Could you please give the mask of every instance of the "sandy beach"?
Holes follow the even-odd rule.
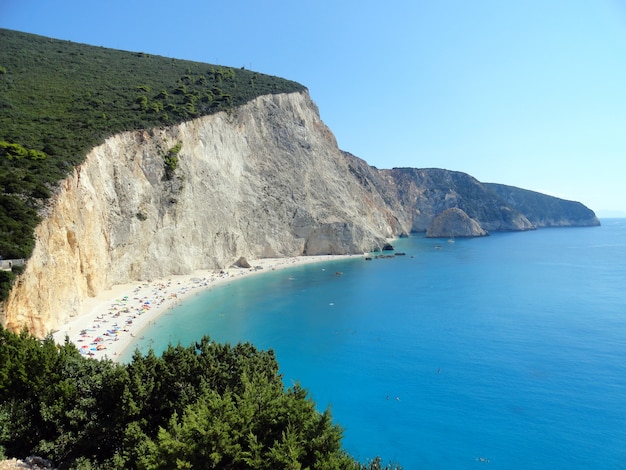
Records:
[[[80,313],[52,335],[57,343],[64,343],[66,335],[85,356],[99,359],[106,358],[116,361],[119,356],[140,333],[144,327],[168,310],[179,304],[191,295],[224,283],[235,281],[245,276],[257,275],[270,271],[290,267],[301,264],[313,263],[363,255],[348,255],[344,256],[329,255],[325,256],[305,256],[285,258],[271,258],[248,261],[252,268],[243,268],[233,267],[193,272],[187,275],[175,275],[149,281],[139,281],[122,285],[117,285],[93,298],[88,298],[84,302]]]

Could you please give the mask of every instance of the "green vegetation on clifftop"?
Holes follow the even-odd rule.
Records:
[[[33,231],[39,220],[36,213],[71,169],[83,161],[89,149],[103,142],[106,137],[128,130],[167,126],[200,116],[234,108],[261,95],[302,91],[305,87],[295,82],[246,70],[85,45],[7,30],[0,28],[0,199],[0,256],[6,258],[29,258],[33,247]]]

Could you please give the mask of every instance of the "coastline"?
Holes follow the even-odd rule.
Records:
[[[200,270],[184,275],[173,275],[149,281],[137,281],[125,284],[112,286],[95,297],[85,299],[79,314],[71,319],[52,335],[57,344],[63,344],[67,336],[84,356],[96,359],[110,359],[116,362],[121,355],[145,326],[155,321],[163,314],[186,300],[193,293],[197,294],[216,286],[235,281],[242,278],[299,265],[363,256],[364,255],[321,255],[280,258],[267,258],[249,261],[250,268],[231,267],[222,269]]]

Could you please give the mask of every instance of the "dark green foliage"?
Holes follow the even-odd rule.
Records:
[[[13,283],[15,279],[15,274],[11,271],[0,271],[0,299],[4,299],[8,298],[10,291],[10,287]]]
[[[107,137],[126,130],[159,127],[238,106],[264,94],[291,92],[305,90],[302,85],[280,78],[232,68],[96,47],[0,29],[0,180],[0,194],[4,197],[12,194],[11,209],[0,212],[0,256],[29,258],[33,247],[33,231],[38,221],[36,213],[62,178],[75,166],[82,162],[88,150],[103,141]],[[254,78],[254,87],[249,85]]]
[[[273,352],[257,351],[250,343],[234,346],[212,343],[207,336],[191,347],[171,346],[158,358],[152,351],[143,357],[137,350],[131,363],[124,365],[84,358],[72,344],[57,346],[50,337],[41,342],[24,332],[18,335],[0,327],[0,451],[11,457],[23,457],[34,453],[51,460],[61,468],[172,469],[176,468],[255,469],[330,469],[375,470],[384,468],[378,458],[365,465],[357,464],[341,447],[341,429],[333,423],[329,410],[319,413],[304,389],[297,385],[285,391]]]
[[[34,247],[33,231],[40,220],[36,211],[28,199],[18,194],[12,194],[2,193],[0,197],[0,255],[6,259],[20,259],[29,257]],[[15,279],[15,274],[0,271],[0,301],[6,300]],[[18,182],[12,182],[7,188],[19,191]],[[48,190],[44,187],[40,187],[41,192]],[[19,270],[14,271],[19,274]]]
[[[35,209],[23,198],[15,194],[5,194],[0,194],[0,254],[6,259],[27,258],[31,253],[34,246],[34,241],[32,234],[35,227],[40,220]]]
[[[164,157],[165,171],[165,179],[171,180],[178,165],[178,156],[180,151],[182,147],[182,143],[180,142],[169,150]]]

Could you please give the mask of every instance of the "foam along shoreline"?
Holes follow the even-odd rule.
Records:
[[[269,258],[250,261],[251,268],[232,267],[221,269],[196,271],[187,275],[172,275],[165,278],[149,281],[139,281],[127,284],[117,285],[93,298],[85,299],[79,314],[53,333],[54,340],[59,344],[64,343],[66,336],[75,345],[84,356],[99,359],[107,358],[117,362],[121,354],[140,333],[143,328],[154,321],[165,312],[178,305],[191,295],[237,279],[266,272],[300,265],[363,256],[361,255],[323,255],[321,256],[304,256],[284,258]]]

